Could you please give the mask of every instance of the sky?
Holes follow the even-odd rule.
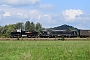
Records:
[[[90,29],[90,0],[0,0],[0,26],[6,26],[4,25],[14,24],[20,22],[24,22],[24,24],[27,20],[28,21],[36,23],[38,22],[42,24],[43,27],[48,28],[59,26],[63,25],[64,24],[71,25],[69,26],[74,26],[75,28],[84,29]]]

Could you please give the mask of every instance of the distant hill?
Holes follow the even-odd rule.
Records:
[[[49,29],[60,30],[77,30],[79,29],[72,27],[74,26],[70,26],[65,24],[57,27],[51,28]]]

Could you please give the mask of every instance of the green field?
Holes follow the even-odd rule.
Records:
[[[90,41],[0,41],[0,60],[90,60]]]

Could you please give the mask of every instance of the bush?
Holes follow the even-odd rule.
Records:
[[[61,40],[64,41],[65,39],[63,35]]]

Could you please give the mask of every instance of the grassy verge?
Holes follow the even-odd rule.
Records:
[[[0,60],[90,60],[90,41],[0,41]]]

